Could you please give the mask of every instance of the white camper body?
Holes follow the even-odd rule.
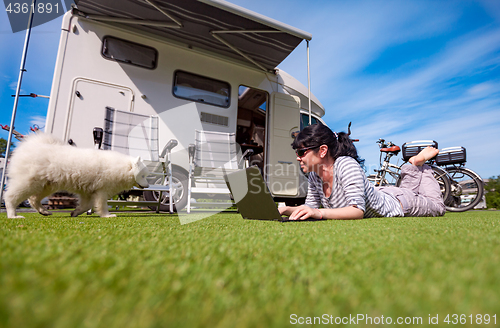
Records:
[[[307,88],[285,72],[277,70],[265,70],[242,58],[241,60],[192,46],[187,39],[185,43],[136,28],[137,25],[111,23],[90,19],[74,10],[64,16],[61,36],[45,130],[66,141],[71,140],[77,147],[94,148],[93,127],[104,127],[106,107],[139,114],[157,116],[159,120],[159,150],[171,139],[178,139],[179,145],[173,150],[172,159],[174,170],[186,176],[189,164],[187,148],[194,142],[195,130],[205,130],[232,133],[236,133],[237,142],[258,149],[261,153],[252,157],[251,161],[262,168],[266,180],[274,197],[281,200],[304,199],[307,189],[307,180],[300,171],[295,154],[290,146],[293,133],[309,122],[308,94]],[[312,95],[312,123],[320,121],[325,109],[316,98]]]

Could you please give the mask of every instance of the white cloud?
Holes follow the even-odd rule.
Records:
[[[17,81],[13,81],[9,83],[9,88],[15,93],[17,89],[18,82]],[[21,87],[21,93],[25,92],[23,91]]]
[[[362,1],[336,2],[322,2],[315,7],[313,15],[306,15],[296,23],[314,34],[311,46],[312,71],[322,73],[314,75],[314,93],[317,95],[330,92],[338,88],[343,89],[345,80],[357,75],[389,47],[441,34],[449,30],[451,25],[456,21],[460,13],[460,6],[445,9],[444,4],[439,2]],[[303,66],[305,62],[302,58],[297,58],[291,62],[287,59],[283,65],[283,69],[292,72],[291,67]]]
[[[406,74],[396,73],[374,78],[366,77],[359,78],[353,77],[346,79],[345,84],[353,90],[355,85],[358,90],[346,93],[344,97],[337,95],[336,99],[331,99],[335,107],[351,109],[350,116],[354,112],[371,112],[378,111],[382,108],[418,108],[425,104],[430,104],[444,96],[451,96],[453,89],[461,87],[448,83],[448,81],[467,75],[480,73],[484,68],[485,57],[493,54],[500,49],[500,29],[478,35],[474,34],[455,42],[442,53],[429,60],[429,64],[414,73]],[[492,86],[497,84],[488,84]]]
[[[494,90],[498,90],[499,88],[494,86],[492,83],[486,82],[485,83],[481,83],[473,86],[474,87],[469,88],[467,92],[472,96],[479,96],[487,94],[489,94],[489,92]]]
[[[17,86],[18,82],[16,81],[14,81],[9,83],[9,89],[6,95],[4,96],[11,98],[12,100],[12,105],[14,102],[14,97],[11,96],[14,95],[15,95],[17,90]],[[27,92],[22,88],[22,84],[19,93],[21,95],[27,94]]]

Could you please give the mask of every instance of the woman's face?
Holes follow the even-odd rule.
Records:
[[[323,146],[317,147],[310,149],[305,150],[302,157],[297,154],[297,161],[299,161],[300,166],[303,172],[306,173],[313,172],[317,172],[321,164],[323,164],[323,156],[321,156],[323,149],[322,151]]]

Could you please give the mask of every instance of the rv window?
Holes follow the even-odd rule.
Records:
[[[301,130],[305,127],[309,126],[309,115],[307,114],[301,114],[300,130]],[[314,124],[318,123],[317,119],[313,116],[311,116],[311,123]]]
[[[176,71],[174,79],[173,93],[176,97],[223,107],[229,107],[230,101],[230,86],[228,83],[197,75],[181,71]]]
[[[158,53],[156,49],[146,46],[128,41],[107,36],[103,40],[102,54],[105,58],[145,68],[152,69],[156,68],[157,59]]]

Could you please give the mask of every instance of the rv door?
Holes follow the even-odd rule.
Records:
[[[299,167],[294,150],[292,149],[291,144],[293,142],[292,133],[299,130],[300,124],[300,97],[275,92],[271,94],[271,110],[269,114],[269,125],[270,129],[268,133],[269,137],[269,166],[267,171],[268,183],[271,193],[276,196],[294,196],[298,195],[299,187]]]
[[[93,127],[99,127],[104,128],[104,123],[106,108],[108,106],[123,111],[132,111],[133,91],[129,88],[122,86],[84,79],[76,79],[73,84],[72,94],[66,124],[65,140],[73,140],[76,146],[83,148],[94,148],[93,133]]]

